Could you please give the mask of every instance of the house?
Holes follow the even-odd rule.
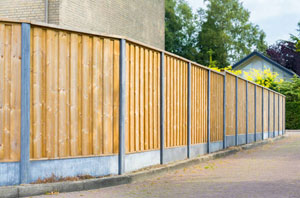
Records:
[[[240,70],[242,71],[248,72],[252,69],[256,69],[262,71],[266,69],[270,69],[272,71],[270,72],[274,72],[278,73],[277,79],[283,79],[286,81],[290,80],[294,75],[295,75],[299,76],[294,72],[284,67],[278,63],[272,60],[261,53],[255,51],[250,54],[233,65],[232,68],[235,70]],[[242,72],[241,76],[245,78],[245,76],[244,72]]]
[[[165,6],[164,4],[165,0],[0,0],[0,18],[16,19],[21,20],[28,20],[36,22],[42,22],[59,25],[73,29],[88,30],[94,31],[98,33],[104,34],[124,36],[147,44],[156,47],[160,49],[164,49],[165,37],[165,33],[164,29],[165,25]]]

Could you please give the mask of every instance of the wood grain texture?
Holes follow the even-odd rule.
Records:
[[[0,162],[16,161],[20,161],[20,145],[21,99],[21,25],[19,24],[0,23]]]
[[[224,76],[213,72],[211,74],[211,120],[210,118],[211,124],[210,122],[211,130],[211,142],[220,141],[224,140],[223,139],[223,90]]]
[[[255,106],[254,102],[255,98],[254,89],[255,85],[249,82],[248,85],[248,134],[253,134],[254,132],[255,116]]]
[[[165,95],[165,122],[166,129],[165,132],[165,140],[164,144],[165,144],[167,148],[179,146],[186,145],[187,142],[186,137],[187,139],[186,132],[187,132],[186,125],[187,120],[186,116],[187,104],[186,93],[182,93],[187,91],[187,77],[186,79],[187,71],[187,63],[179,59],[166,55],[165,56],[165,90],[166,88]]]
[[[74,33],[52,29],[47,29],[33,26],[32,30],[31,55],[32,59],[31,70],[32,81],[31,82],[31,110],[32,114],[31,125],[31,159],[42,159],[46,158],[51,159],[65,157],[100,155],[105,155],[118,153],[118,133],[119,129],[118,125],[119,107],[119,53],[120,47],[119,40],[107,39],[95,36]]]
[[[207,142],[207,90],[208,71],[205,69],[196,66],[192,64],[191,69],[191,144],[196,144],[203,143]]]
[[[264,95],[263,99],[264,105],[263,104],[264,108],[263,111],[265,112],[263,113],[264,119],[264,131],[262,132],[268,132],[268,93],[269,91],[265,89],[263,89],[263,95],[264,93],[263,97]]]
[[[236,77],[230,74],[231,73],[226,73],[226,135],[235,135],[236,127],[236,123],[235,125],[236,119]]]
[[[262,90],[263,88],[256,86],[256,131],[257,133],[261,133],[263,131],[262,126]]]
[[[246,81],[241,79],[238,79],[238,134],[246,134]]]
[[[270,132],[273,132],[274,130],[274,122],[273,124],[274,120],[274,105],[273,107],[274,101],[274,93],[272,92],[270,92],[270,112],[269,110],[270,114],[270,120],[269,125],[270,123],[270,129],[269,127]]]

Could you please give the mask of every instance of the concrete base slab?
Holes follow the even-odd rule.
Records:
[[[282,131],[279,131],[279,135],[282,135],[283,134]]]
[[[238,145],[246,144],[246,135],[244,134],[238,134]]]
[[[256,135],[256,141],[261,141],[262,139],[262,133],[261,132],[257,132]]]
[[[183,147],[166,148],[164,151],[164,156],[163,163],[167,163],[176,161],[183,160],[187,158],[187,146],[181,146]]]
[[[219,141],[217,142],[211,142],[210,145],[210,151],[211,153],[214,152],[218,151],[223,149],[223,141]]]
[[[110,156],[103,156],[80,158],[63,159],[51,160],[46,160],[30,161],[30,178],[31,176],[30,182],[34,182],[39,179],[43,179],[48,178],[54,175],[58,177],[72,177],[81,175],[102,176],[109,175],[118,174],[118,155],[114,155]]]
[[[201,144],[199,144],[191,145],[190,156],[191,158],[194,157],[208,153],[207,152],[207,144],[205,143]]]
[[[263,134],[264,138],[264,139],[268,139],[269,137],[268,132],[264,132],[264,136]]]
[[[254,136],[254,134],[248,134],[248,143],[251,143],[255,141]]]
[[[11,185],[15,185],[19,184],[20,180],[19,173],[20,175],[20,166],[19,162],[1,162],[0,165],[0,186]],[[1,194],[0,196],[1,198]]]
[[[128,154],[125,156],[125,172],[129,172],[143,168],[148,166],[160,164],[160,150],[155,150],[153,151],[142,152],[138,153]]]
[[[235,145],[235,136],[233,135],[231,136],[226,136],[226,147],[236,146]]]

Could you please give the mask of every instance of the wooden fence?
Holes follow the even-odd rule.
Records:
[[[119,150],[124,148],[126,154],[160,149],[162,153],[164,148],[182,147],[212,142],[224,142],[225,149],[226,136],[232,136],[240,134],[253,134],[262,133],[262,140],[265,132],[269,134],[285,130],[285,96],[260,86],[227,72],[220,73],[170,53],[127,39],[124,49],[125,65],[122,66],[121,37],[112,37],[80,32],[32,23],[30,30],[30,160],[69,158],[84,156],[102,156],[120,154]],[[21,73],[21,58],[21,24],[14,22],[0,22],[0,162],[20,161],[21,135]],[[122,84],[120,73],[125,72],[125,90],[119,91]],[[125,112],[123,117],[120,113],[122,107]],[[119,135],[124,130],[124,139]],[[125,101],[121,100],[123,93]],[[123,67],[125,71],[119,69]]]

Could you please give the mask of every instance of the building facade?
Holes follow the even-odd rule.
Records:
[[[164,17],[165,13],[164,0],[82,0],[0,0],[0,18],[21,19],[30,20],[40,22],[47,22],[52,24],[61,25],[72,28],[86,30],[90,30],[101,33],[124,36],[164,50]]]
[[[290,81],[290,79],[295,75],[299,76],[291,70],[290,70],[286,68],[262,54],[258,52],[255,51],[250,54],[238,62],[234,64],[232,68],[235,70],[241,70],[242,72],[241,77],[245,77],[244,71],[245,72],[249,72],[253,69],[260,70],[258,71],[263,71],[267,69],[270,69],[270,71],[278,74],[277,79],[282,79],[286,81]]]

